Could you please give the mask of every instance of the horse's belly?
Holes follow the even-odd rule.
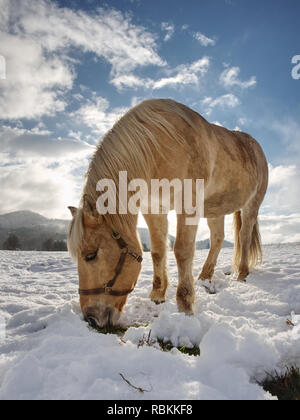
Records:
[[[205,218],[214,218],[234,213],[235,212],[242,208],[249,197],[244,191],[236,190],[237,191],[221,192],[215,193],[206,198],[204,204],[204,214]]]

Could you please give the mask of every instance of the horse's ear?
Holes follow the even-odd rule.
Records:
[[[96,206],[92,201],[90,197],[86,194],[85,194],[83,198],[83,216],[84,224],[87,226],[96,226],[102,223],[102,217],[97,211]]]
[[[75,207],[69,206],[68,208],[70,211],[73,218],[76,216],[78,209]]]
[[[83,210],[89,213],[94,213],[95,209],[95,205],[92,202],[91,198],[90,198],[86,193],[83,198]]]
[[[86,194],[85,194],[83,198],[83,211],[91,217],[96,218],[94,219],[99,219],[99,214],[96,207],[96,203],[92,201],[91,197]],[[98,221],[97,222],[98,224]]]
[[[103,220],[103,216],[99,214],[95,215],[92,213],[87,211],[83,211],[83,222],[84,226],[93,228],[97,227],[101,224]]]

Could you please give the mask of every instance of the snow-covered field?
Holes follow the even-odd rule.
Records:
[[[222,250],[215,276],[217,294],[210,296],[200,284],[196,283],[197,300],[195,316],[189,317],[178,313],[175,301],[177,278],[176,264],[172,252],[169,259],[170,284],[167,303],[157,306],[148,300],[152,279],[152,265],[150,253],[144,255],[143,271],[136,289],[129,298],[122,320],[124,324],[150,324],[146,327],[130,328],[123,338],[113,335],[103,335],[89,329],[82,319],[78,304],[76,268],[66,253],[0,252],[0,329],[5,325],[0,332],[0,399],[267,399],[272,398],[256,382],[264,378],[266,371],[279,370],[290,364],[300,365],[300,337],[299,328],[286,325],[286,320],[291,318],[291,311],[300,314],[300,245],[275,245],[265,247],[265,261],[262,269],[256,271],[249,276],[247,284],[238,283],[224,273],[230,269],[232,249]],[[185,355],[174,348],[171,352],[164,352],[155,346],[137,346],[144,337],[148,337],[150,329],[152,339],[158,337],[172,342],[174,346],[200,345],[201,357]],[[197,251],[195,261],[195,276],[199,273],[207,251]],[[147,391],[143,394],[132,388],[121,378],[120,373],[134,385]]]

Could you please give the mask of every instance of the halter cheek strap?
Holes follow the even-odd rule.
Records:
[[[143,258],[139,255],[135,253],[128,248],[128,244],[126,243],[118,232],[112,232],[112,238],[116,240],[121,250],[121,254],[119,260],[115,269],[115,274],[113,278],[106,284],[102,288],[88,289],[79,289],[79,295],[84,296],[90,296],[102,294],[113,296],[125,296],[131,293],[134,289],[122,291],[116,291],[112,289],[122,271],[127,255],[129,255],[133,258],[139,263],[143,262]]]

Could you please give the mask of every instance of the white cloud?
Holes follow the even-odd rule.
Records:
[[[203,104],[207,104],[210,108],[213,108],[217,106],[227,107],[231,108],[235,107],[239,104],[239,100],[235,95],[231,94],[226,94],[221,96],[214,99],[210,97],[206,97],[203,101]]]
[[[285,152],[291,157],[293,161],[297,160],[297,163],[300,164],[300,122],[292,118],[287,119],[282,121],[278,121],[272,122],[271,127],[276,133],[282,142],[284,147]]]
[[[259,219],[260,221],[260,227],[262,239],[264,244],[273,243],[279,243],[300,242],[300,213],[295,213],[290,215],[261,215]]]
[[[111,9],[103,9],[99,8],[97,13],[90,15],[82,11],[76,11],[65,8],[58,8],[55,4],[39,0],[38,7],[30,1],[26,0],[27,12],[22,16],[21,21],[25,31],[37,40],[48,50],[55,51],[59,48],[64,48],[74,46],[79,48],[86,52],[91,52],[106,59],[112,66],[112,72],[116,74],[121,73],[125,70],[132,70],[139,66],[154,65],[160,66],[165,64],[156,52],[155,36],[140,26],[134,25],[128,15],[124,16],[121,12]]]
[[[153,82],[151,79],[144,79],[137,76],[133,74],[123,74],[115,77],[111,80],[111,82],[118,90],[122,90],[125,88],[134,88],[134,89],[142,87],[147,88],[151,87],[151,86]]]
[[[190,85],[197,85],[202,77],[207,73],[210,65],[210,61],[209,57],[204,57],[190,64],[179,65],[173,69],[165,69],[167,76],[156,80],[149,78],[143,79],[131,74],[118,76],[111,81],[117,88],[121,90],[128,87],[133,88],[143,87],[146,89],[158,90],[167,87],[175,88]]]
[[[299,181],[300,177],[300,126],[299,122],[291,118],[284,121],[277,121],[272,123],[271,126],[278,137],[281,141],[283,146],[281,157],[281,164],[276,166],[273,165],[269,165],[269,190],[265,204],[269,210],[278,214],[285,214],[298,213],[299,209],[300,185]]]
[[[294,212],[298,212],[299,206],[300,186],[299,182],[300,176],[300,169],[295,165],[285,165],[273,166],[269,163],[269,189],[264,204],[265,211],[279,214],[290,214]]]
[[[51,133],[47,131],[41,130],[37,127],[30,131],[21,129],[12,128],[8,126],[3,126],[0,132],[1,153],[6,154],[11,158],[35,158],[39,157],[49,159],[60,160],[72,158],[77,156],[92,153],[93,147],[82,141],[66,139],[56,139],[51,137]]]
[[[206,47],[209,46],[215,46],[216,42],[215,40],[206,36],[200,32],[195,32],[193,36],[201,45]]]
[[[63,98],[63,93],[73,85],[74,75],[70,65],[60,58],[53,56],[46,57],[43,52],[42,48],[33,41],[5,34],[0,37],[0,48],[1,54],[5,57],[7,65],[7,75],[6,79],[0,82],[0,115],[2,119],[37,118],[43,115],[51,115],[58,111],[64,110],[66,106],[65,100]]]
[[[249,120],[247,118],[243,117],[242,117],[238,119],[238,124],[242,125],[240,126],[244,126],[248,124],[249,124]]]
[[[92,129],[95,134],[103,136],[107,131],[111,129],[114,124],[129,108],[116,108],[109,111],[109,102],[104,98],[95,96],[93,99],[87,101],[87,103],[82,106],[74,113],[71,116],[79,120],[86,125]]]
[[[27,209],[39,212],[49,217],[69,217],[67,206],[78,203],[83,181],[83,174],[88,166],[88,159],[95,149],[85,143],[51,138],[37,129],[29,131],[6,126],[1,128],[0,136],[1,142],[0,163],[0,176],[1,192],[0,213]]]
[[[211,97],[207,97],[202,100],[202,105],[205,109],[205,112],[207,116],[209,116],[215,107],[230,108],[234,108],[239,105],[240,101],[239,100],[235,95],[231,94],[226,94],[221,96],[214,99]]]
[[[170,40],[173,36],[175,32],[175,28],[174,24],[167,22],[162,22],[161,27],[162,30],[166,32],[164,39],[165,42]]]
[[[63,94],[72,88],[76,76],[75,65],[79,64],[72,56],[75,48],[80,51],[93,53],[97,57],[104,58],[111,66],[111,78],[131,72],[137,68],[150,65],[164,66],[165,62],[160,58],[156,51],[156,37],[142,27],[133,24],[130,17],[115,10],[105,9],[98,9],[97,13],[90,15],[86,12],[57,7],[56,3],[43,0],[37,0],[33,2],[29,0],[0,0],[0,29],[1,33],[0,46],[1,54],[5,57],[7,65],[7,79],[0,82],[0,114],[2,119],[38,118],[44,115],[52,115],[56,112],[65,110],[66,104]]]
[[[196,61],[191,64],[181,65],[172,70],[173,75],[161,79],[153,82],[152,88],[155,90],[160,89],[167,86],[173,86],[194,85],[198,84],[200,77],[207,73],[210,63],[209,57],[204,57],[201,59]]]
[[[272,187],[283,187],[288,183],[296,176],[297,172],[297,168],[295,165],[287,166],[281,165],[274,167],[270,164],[269,165],[269,186]]]
[[[253,76],[247,81],[241,81],[238,77],[240,73],[240,68],[238,67],[230,67],[232,68],[228,68],[223,71],[220,77],[220,82],[225,88],[229,88],[229,89],[235,86],[239,87],[243,89],[249,88],[255,86],[257,83],[256,78],[257,77]]]

